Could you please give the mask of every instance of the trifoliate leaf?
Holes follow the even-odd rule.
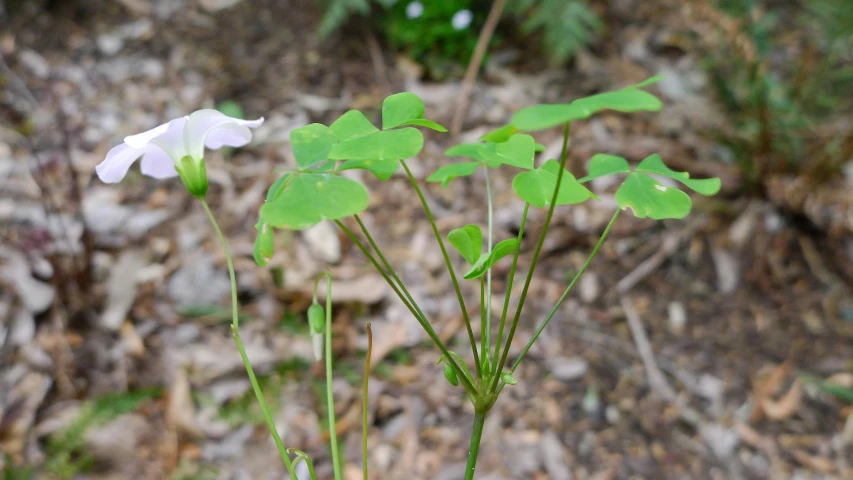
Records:
[[[545,104],[525,108],[515,113],[512,118],[511,124],[522,131],[534,131],[546,129],[572,121],[588,118],[598,112],[605,110],[613,110],[623,112],[648,111],[656,111],[661,109],[662,103],[658,98],[647,92],[634,88],[628,88],[611,92],[607,92],[576,100],[569,104]]]
[[[634,171],[658,174],[678,181],[700,194],[707,196],[714,195],[719,192],[721,186],[721,182],[719,178],[698,179],[690,179],[689,173],[685,172],[677,172],[670,169],[665,165],[658,154],[653,154],[641,161]]]
[[[469,271],[464,274],[462,278],[469,279],[473,279],[481,276],[502,258],[515,252],[518,246],[518,240],[514,238],[504,240],[495,245],[491,252],[483,253]]]
[[[327,160],[329,152],[338,141],[330,129],[324,125],[318,123],[314,123],[293,130],[290,134],[290,140],[295,158],[299,168],[307,168]]]
[[[363,113],[357,110],[350,110],[343,114],[328,127],[335,136],[339,142],[345,141],[349,139],[366,135],[379,131],[364,115]]]
[[[335,160],[397,160],[409,158],[418,154],[423,146],[423,135],[416,128],[402,128],[388,131],[381,131],[347,140],[333,146],[328,154],[328,158]]]
[[[307,228],[325,219],[340,219],[361,212],[367,208],[369,201],[368,193],[364,186],[354,180],[329,174],[296,174],[275,200],[266,202],[260,209],[260,221],[274,227],[297,230]]]
[[[284,173],[272,184],[268,191],[266,198],[267,202],[275,200],[280,194],[283,190],[287,181],[291,178],[292,174],[290,173]]]
[[[512,183],[513,189],[520,198],[526,202],[537,207],[542,208],[549,206],[555,191],[560,164],[553,160],[549,160],[536,170],[517,174]],[[574,204],[582,203],[595,195],[578,182],[570,172],[564,171],[556,201],[556,205]]]
[[[595,154],[590,160],[588,170],[588,175],[578,180],[579,183],[584,183],[593,179],[612,174],[623,173],[630,173],[631,169],[628,163],[624,158],[608,154]]]
[[[462,162],[460,163],[451,164],[441,167],[427,178],[427,182],[441,182],[442,187],[446,187],[452,180],[458,177],[472,175],[480,164],[476,162]]]
[[[515,134],[505,142],[501,143],[486,143],[479,151],[480,155],[487,160],[497,163],[506,164],[520,168],[528,169],[532,169],[534,165],[533,160],[535,153],[535,142],[532,136],[525,134]]]
[[[483,243],[482,233],[480,227],[476,225],[470,224],[460,228],[452,230],[448,233],[447,238],[451,244],[462,256],[468,263],[473,264],[478,260],[482,251]]]
[[[685,217],[689,214],[692,204],[689,196],[684,191],[662,185],[652,178],[643,173],[631,172],[617,191],[615,198],[619,207],[623,209],[630,207],[636,217],[641,218],[647,217],[658,220],[663,219],[680,219]]]

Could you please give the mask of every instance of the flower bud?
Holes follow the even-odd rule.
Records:
[[[179,162],[175,164],[175,168],[190,194],[200,199],[204,199],[209,186],[206,171],[206,167],[203,159],[196,160],[192,156],[186,155]]]
[[[259,224],[258,227],[259,232],[255,242],[253,251],[254,259],[259,266],[265,267],[274,254],[274,232],[273,228],[266,224]]]
[[[308,315],[308,321],[311,333],[318,333],[322,334],[324,332],[325,320],[325,315],[324,308],[318,303],[313,303],[309,308],[307,313]]]
[[[501,379],[505,384],[510,385],[515,385],[517,384],[517,380],[513,377],[512,373],[508,371],[504,371],[501,375]]]
[[[458,386],[458,378],[456,373],[452,366],[448,363],[444,363],[444,375],[447,380],[454,386]]]

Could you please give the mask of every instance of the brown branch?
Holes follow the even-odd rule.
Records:
[[[488,46],[507,0],[495,0],[491,8],[486,21],[481,31],[473,54],[466,71],[459,94],[456,100],[456,107],[452,118],[450,131],[454,134],[458,134],[461,128],[468,105],[469,96],[475,80],[478,73]]]

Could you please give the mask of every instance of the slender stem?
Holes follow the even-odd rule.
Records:
[[[485,324],[486,338],[485,345],[482,349],[482,357],[488,357],[491,346],[491,318],[492,278],[492,269],[488,268],[486,275],[486,300]],[[487,208],[487,251],[491,251],[493,243],[493,201],[489,173],[488,168],[484,168],[486,184]]]
[[[507,282],[504,302],[499,326],[498,335],[496,340],[492,363],[493,367],[496,372],[501,368],[497,365],[498,357],[500,354],[505,326],[511,295],[512,288],[516,271],[518,259],[520,251],[522,238],[524,233],[529,209],[529,203],[526,203],[522,216],[519,231],[517,238],[517,248],[514,254]]]
[[[265,399],[239,334],[239,319],[236,276],[231,255],[225,238],[208,204],[204,199],[199,199],[219,239],[224,252],[229,273],[231,290],[232,312],[232,318],[231,331],[249,378],[251,385],[261,409],[265,420],[281,457],[289,474],[291,480],[297,480],[292,463],[280,437]]]
[[[514,372],[535,342],[550,322],[560,306],[563,303],[578,281],[588,268],[593,260],[596,256],[607,237],[612,227],[615,223],[622,209],[617,209],[602,234],[591,253],[581,268],[564,291],[552,309],[537,329],[535,333],[524,348],[518,358],[514,362],[510,371]]]
[[[481,276],[479,280],[480,286],[480,305],[481,327],[481,344],[480,351],[483,352],[482,358],[484,363],[488,357],[488,352],[486,344],[488,336],[488,331],[486,327],[486,308],[485,304],[486,300],[486,284],[485,279]]]
[[[363,479],[368,480],[368,398],[369,376],[372,352],[373,339],[371,325],[369,321],[366,326],[368,342],[365,361],[365,364],[362,401],[363,402],[362,421],[362,451],[363,473]]]
[[[470,441],[464,480],[473,480],[484,426],[486,413],[485,411],[476,411]]]
[[[554,192],[551,198],[549,208],[531,261],[531,265],[517,306],[515,314],[500,361],[495,366],[496,371],[502,370],[508,356],[512,341],[518,325],[524,304],[535,269],[554,211],[563,176],[568,155],[568,144],[570,133],[570,122],[566,122],[564,129],[562,150],[560,160]],[[500,375],[495,375],[490,390],[491,392],[496,390]]]
[[[339,220],[335,220],[336,224],[364,254],[400,299],[426,332],[427,334],[448,360],[457,373],[464,388],[469,395],[476,395],[476,389],[466,376],[465,372],[451,355],[449,351],[425,317],[420,316],[413,307],[405,298],[397,286],[386,272],[381,267],[376,259],[354,233]]]
[[[342,480],[341,468],[336,427],[336,421],[333,385],[332,330],[332,279],[330,273],[324,273],[327,278],[325,317],[326,315],[325,328],[325,365],[327,389],[326,396],[331,451],[332,457],[334,477],[335,480]]]
[[[438,242],[453,284],[464,320],[469,338],[474,358],[475,366],[478,378],[482,377],[478,351],[470,319],[465,304],[462,292],[449,256],[442,237],[435,222],[430,208],[417,181],[408,167],[404,160],[399,161],[404,168],[421,202],[433,231]]]
[[[376,253],[382,263],[385,267],[387,271],[396,282],[399,288],[405,296],[408,301],[422,318],[427,318],[419,306],[410,293],[377,244],[357,213],[354,217],[366,239],[367,239],[371,247]]]
[[[294,469],[300,460],[305,461],[308,471],[310,480],[317,480],[315,472],[313,463],[310,457],[303,451],[291,448],[287,448],[287,452],[297,455],[294,462]]]

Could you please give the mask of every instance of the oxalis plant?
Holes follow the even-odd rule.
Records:
[[[513,374],[594,259],[622,211],[629,208],[637,218],[678,219],[688,216],[693,203],[685,192],[658,182],[657,176],[668,177],[703,195],[715,195],[720,189],[720,179],[691,179],[688,173],[670,170],[658,155],[651,155],[633,167],[622,157],[599,153],[590,159],[587,175],[579,179],[566,170],[571,124],[606,110],[629,112],[661,110],[662,102],[642,88],[658,80],[657,76],[639,84],[561,104],[538,105],[515,112],[509,124],[488,133],[477,142],[460,144],[445,151],[447,156],[465,159],[444,165],[425,180],[447,185],[456,178],[484,171],[487,204],[486,233],[477,225],[463,225],[442,236],[425,195],[406,161],[419,154],[425,142],[419,127],[446,133],[446,128],[424,117],[424,102],[411,92],[387,96],[382,105],[380,130],[359,110],[349,110],[328,126],[316,123],[291,131],[291,143],[297,167],[285,173],[271,186],[259,213],[254,259],[265,267],[274,254],[275,229],[302,230],[325,220],[333,221],[377,270],[439,350],[438,362],[451,385],[461,388],[475,409],[464,479],[473,479],[485,420],[505,386],[518,383]],[[363,184],[340,173],[352,169],[367,170],[384,182],[401,168],[416,193],[439,246],[464,320],[470,352],[459,353],[448,349],[359,216],[369,205],[369,191]],[[258,127],[264,119],[249,121],[234,119],[212,110],[203,110],[127,139],[124,144],[114,148],[96,169],[102,181],[119,182],[135,159],[142,157],[142,173],[159,178],[179,176],[193,196],[199,199],[215,230],[225,252],[232,288],[232,333],[273,438],[291,479],[297,479],[295,465],[304,460],[310,478],[316,478],[310,458],[304,452],[284,447],[240,339],[235,275],[225,239],[205,199],[207,184],[203,147],[241,146],[251,141],[250,127]],[[555,207],[599,200],[584,184],[607,175],[620,175],[623,179],[614,196],[618,206],[588,258],[511,365],[507,360]],[[327,272],[317,280],[313,303],[307,314],[317,356],[326,358],[327,406],[334,479],[342,478],[335,426],[334,403],[331,386],[331,277]],[[500,167],[517,169],[511,186],[524,205],[517,237],[496,241],[493,234],[493,208],[489,171]],[[547,209],[530,262],[514,312],[510,313],[512,287],[516,276],[520,247],[531,208]],[[535,156],[545,149],[528,133],[561,127],[563,136],[560,157],[535,164]],[[492,312],[492,267],[507,256],[512,258],[501,312]],[[480,291],[478,308],[468,308],[447,243],[470,265],[460,278],[475,282]],[[363,476],[367,480],[367,374],[371,357],[368,346],[363,397]],[[326,308],[318,303],[316,293],[322,279],[326,280]],[[472,311],[480,315],[480,333],[475,333]]]

